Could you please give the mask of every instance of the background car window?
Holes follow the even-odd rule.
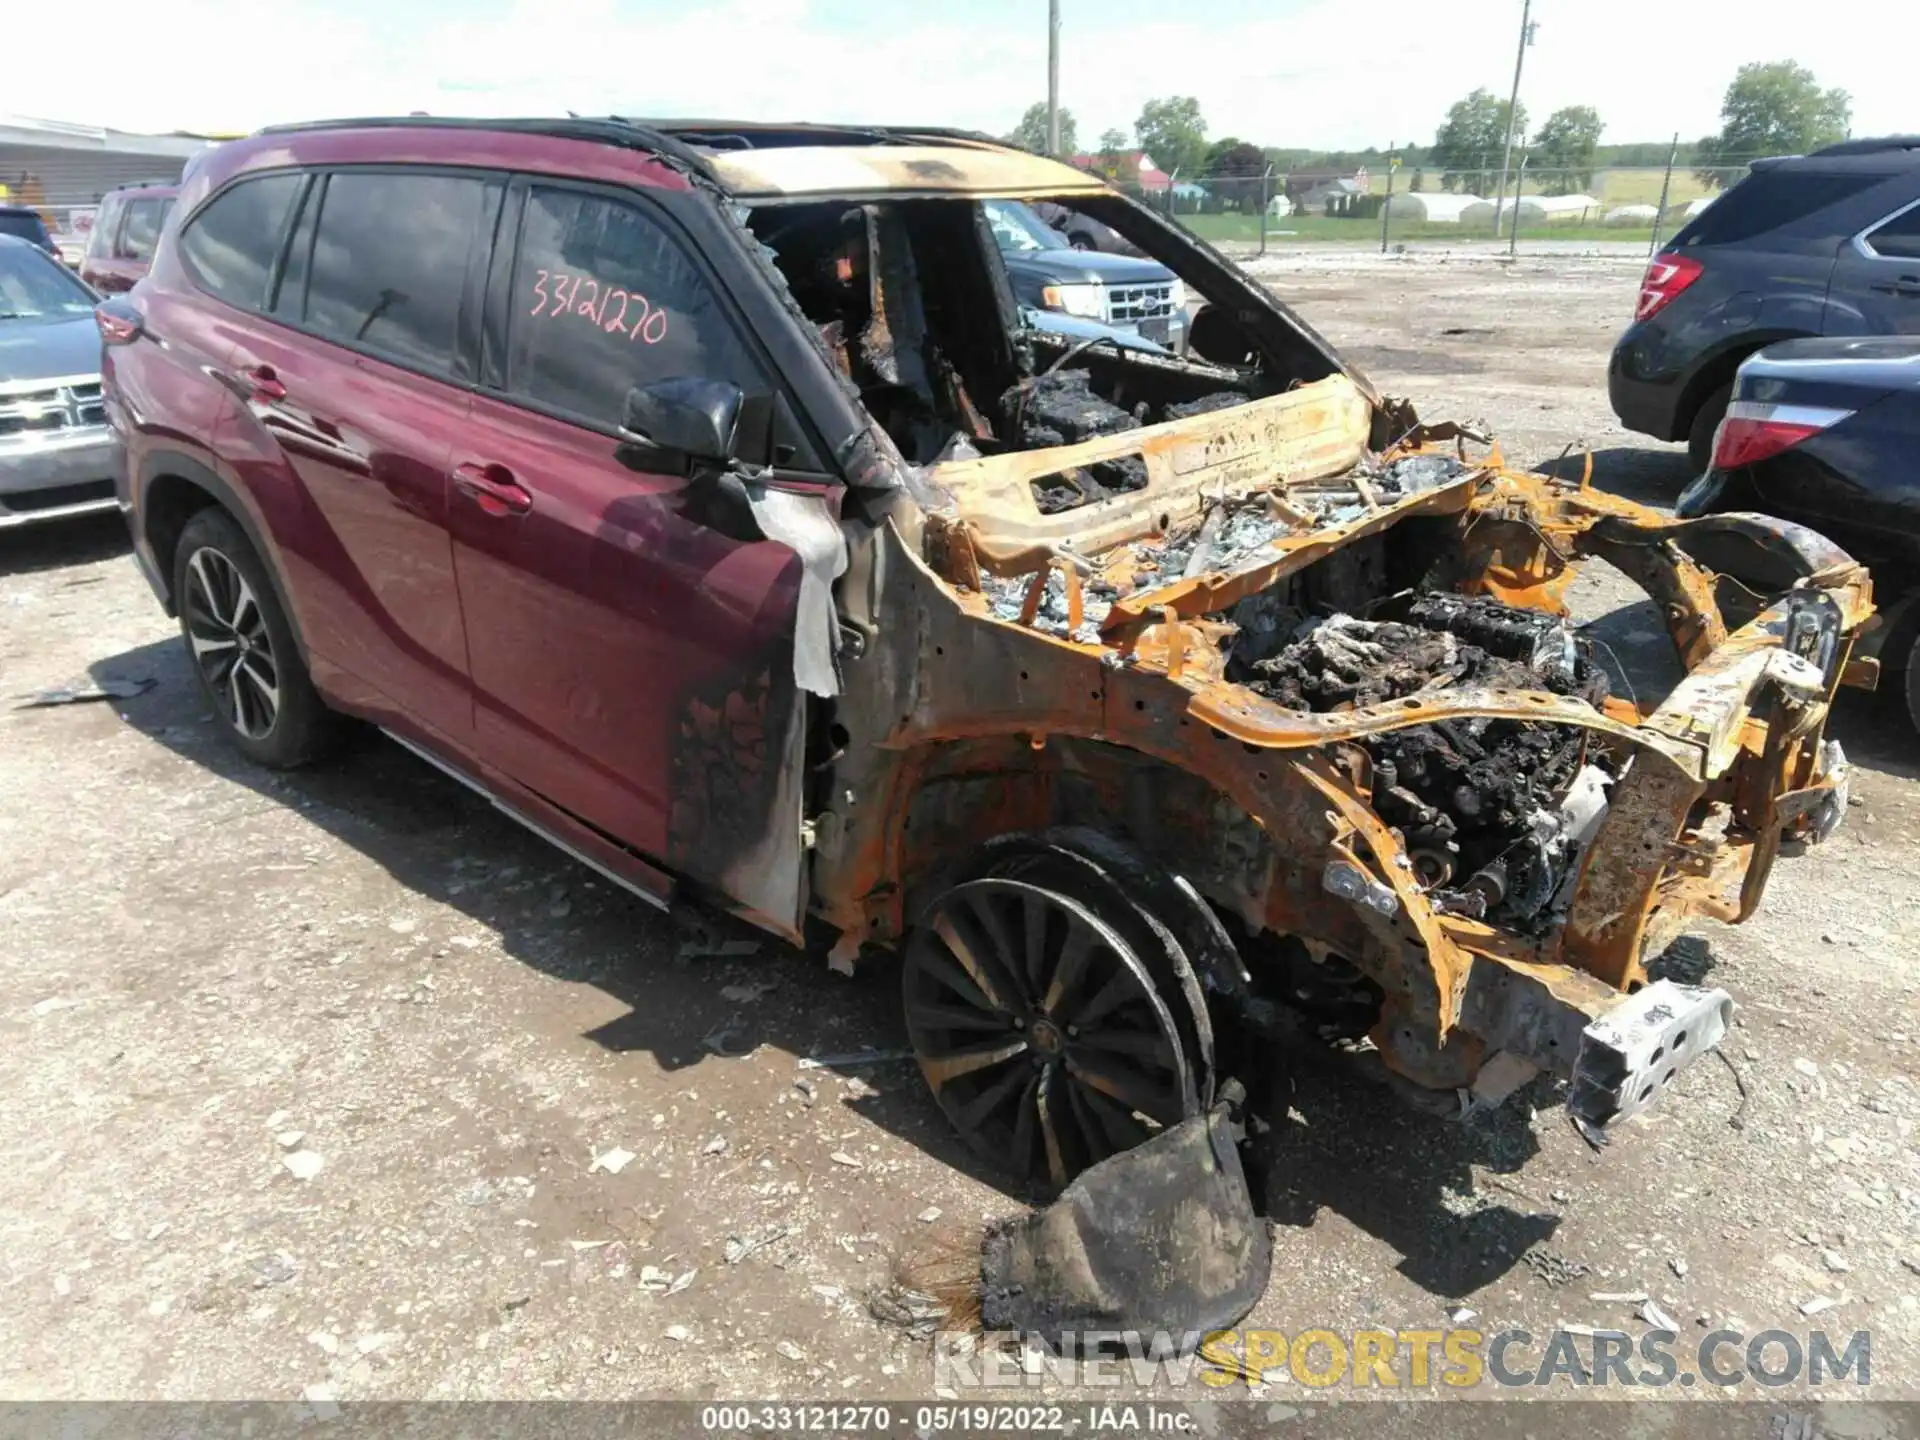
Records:
[[[1887,258],[1920,259],[1920,205],[1915,205],[1872,231],[1866,239],[1876,254]]]
[[[274,265],[289,209],[305,177],[292,174],[280,174],[241,182],[225,191],[191,221],[179,241],[179,255],[198,283],[218,298],[246,308],[259,308],[264,302],[267,279]]]
[[[97,301],[93,293],[44,252],[13,246],[0,247],[0,321],[63,319],[90,314]]]
[[[765,377],[702,272],[660,224],[633,205],[576,191],[536,187],[528,195],[514,267],[508,335],[507,386],[511,392],[604,426],[618,426],[628,389],[659,379],[687,376],[730,380],[751,395],[766,391]]]
[[[87,252],[89,257],[97,258],[111,255],[121,204],[120,200],[110,195],[101,203],[95,215],[88,239]]]
[[[1791,169],[1757,171],[1741,180],[1684,226],[1669,243],[1675,248],[1739,243],[1788,225],[1884,182],[1886,175],[1861,173],[1809,173]]]
[[[139,261],[150,261],[158,238],[164,214],[162,202],[156,199],[130,201],[127,206],[125,223],[117,252],[118,257]]]
[[[374,351],[403,364],[442,373],[452,370],[456,332],[469,248],[481,231],[485,181],[446,175],[343,172],[330,175],[319,215],[304,315],[306,326],[325,336]]]

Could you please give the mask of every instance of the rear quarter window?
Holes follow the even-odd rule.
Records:
[[[1870,249],[1880,258],[1910,260],[1920,259],[1920,201],[1871,230],[1865,238]]]
[[[1727,245],[1747,241],[1807,218],[1886,181],[1887,175],[1870,173],[1811,173],[1786,169],[1756,172],[1736,184],[1674,235],[1672,248]]]
[[[195,281],[207,292],[224,301],[248,309],[260,309],[265,302],[267,282],[276,262],[290,211],[305,179],[301,175],[284,173],[240,181],[221,193],[191,219],[180,238],[180,256]]]

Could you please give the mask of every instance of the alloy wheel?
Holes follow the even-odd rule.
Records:
[[[203,546],[188,557],[183,613],[185,627],[194,658],[208,690],[237,732],[250,739],[262,739],[272,732],[280,711],[280,673],[265,615],[253,589],[232,559],[218,550]]]
[[[921,1069],[941,1106],[969,1144],[1004,1168],[1059,1188],[1091,1165],[1197,1113],[1193,1077],[1176,1026],[1144,963],[1117,931],[1070,895],[1009,879],[987,878],[960,885],[941,898],[907,947],[903,979],[906,1023]]]

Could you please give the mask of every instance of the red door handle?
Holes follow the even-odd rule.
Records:
[[[270,365],[261,364],[241,372],[241,378],[257,397],[269,400],[279,400],[285,398],[287,390]]]
[[[452,473],[454,486],[474,500],[483,513],[497,517],[527,513],[532,507],[532,495],[514,479],[511,471],[502,465],[465,462],[455,467]]]

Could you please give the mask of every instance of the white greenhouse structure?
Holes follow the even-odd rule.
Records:
[[[1487,205],[1479,197],[1468,194],[1455,194],[1443,192],[1403,192],[1392,195],[1386,203],[1387,212],[1393,219],[1417,222],[1459,224],[1472,212],[1473,207]],[[1491,210],[1488,206],[1485,213],[1490,221]]]
[[[1609,227],[1651,228],[1660,213],[1655,205],[1648,204],[1628,204],[1614,207],[1606,212],[1603,223]]]
[[[1599,220],[1604,208],[1595,197],[1581,194],[1563,196],[1523,195],[1518,199],[1518,217],[1521,228],[1553,224],[1577,225]]]

